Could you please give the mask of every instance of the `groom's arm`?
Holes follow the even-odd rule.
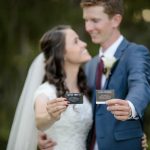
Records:
[[[114,115],[116,119],[122,120],[126,120],[130,118],[130,116],[134,118],[137,117],[142,118],[142,117],[144,113],[145,109],[150,101],[150,96],[149,98],[150,92],[150,55],[149,50],[142,46],[131,46],[126,53],[125,58],[124,57],[126,64],[126,68],[128,75],[127,81],[128,85],[128,92],[125,100],[116,99],[108,100],[106,104],[108,105],[108,110],[112,112]],[[135,109],[137,116],[133,114],[133,110],[129,104],[130,101],[131,103]]]
[[[137,46],[133,46],[129,49],[130,51],[130,55],[128,55],[127,67],[128,75],[128,93],[126,97],[127,100],[131,101],[134,106],[137,113],[138,117],[142,118],[144,114],[145,109],[150,101],[150,96],[149,98],[150,92],[150,54],[148,49],[143,46],[139,45]],[[132,51],[131,49],[132,47]]]

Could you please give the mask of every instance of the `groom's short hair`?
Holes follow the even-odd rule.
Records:
[[[120,14],[122,17],[124,12],[123,5],[123,0],[81,0],[80,7],[81,5],[81,9],[82,8],[93,6],[100,6],[104,7],[104,12],[110,17],[114,16],[116,14]]]

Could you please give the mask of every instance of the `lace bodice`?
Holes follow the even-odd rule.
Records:
[[[90,103],[84,95],[83,102],[83,104],[69,105],[66,111],[61,114],[61,119],[56,122],[47,130],[45,131],[48,135],[50,137],[57,142],[57,144],[54,149],[55,150],[86,150],[86,140],[88,133],[89,129],[91,128],[92,122],[92,108]],[[35,97],[42,93],[48,96],[49,100],[56,98],[56,90],[55,86],[51,85],[47,82],[43,84],[36,90]]]

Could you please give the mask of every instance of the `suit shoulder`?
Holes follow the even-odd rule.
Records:
[[[130,53],[134,52],[132,53],[139,52],[148,52],[149,54],[149,50],[146,46],[139,44],[131,42],[130,41],[128,47],[128,51],[130,51]]]
[[[125,60],[130,60],[131,58],[131,62],[133,58],[138,58],[142,59],[140,58],[146,59],[150,59],[150,52],[148,48],[143,45],[138,44],[130,42],[129,42],[126,48],[125,47],[124,56],[123,54],[124,58],[129,58]]]
[[[91,66],[97,63],[98,61],[99,56],[97,55],[95,56],[89,61],[85,64],[86,68],[88,66]]]

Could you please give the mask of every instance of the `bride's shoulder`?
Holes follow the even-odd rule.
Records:
[[[54,85],[47,82],[45,82],[41,84],[36,90],[34,95],[36,96],[42,94],[42,93],[47,95],[48,96],[52,95],[56,95],[56,87]]]
[[[37,91],[44,90],[52,91],[56,91],[56,87],[54,85],[47,82],[45,82],[41,84],[37,89]]]

